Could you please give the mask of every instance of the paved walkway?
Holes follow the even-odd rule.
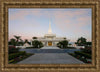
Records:
[[[50,46],[46,47],[42,47],[41,49],[59,49],[61,48]]]
[[[80,61],[77,59],[66,53],[35,53],[37,54],[33,55],[30,57],[22,61],[18,62],[18,64],[85,64],[81,61]]]

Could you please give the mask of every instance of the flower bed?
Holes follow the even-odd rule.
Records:
[[[85,53],[92,54],[92,48],[87,46],[83,49],[81,47],[81,51]]]
[[[86,58],[91,59],[91,55],[80,51],[75,51],[76,56],[77,55],[84,56]]]
[[[24,51],[19,51],[20,48],[16,48],[15,46],[9,46],[9,50],[8,48],[9,52],[9,56],[8,57],[9,63],[16,63],[34,54],[27,53]]]
[[[78,59],[84,62],[85,63],[92,63],[91,56],[90,58],[91,55],[86,54],[82,52],[77,51],[74,53],[69,53],[69,54]]]
[[[10,54],[14,53],[18,53],[20,48],[16,48],[15,46],[9,46],[8,49],[8,53]]]
[[[9,60],[13,59],[20,56],[25,55],[27,53],[25,51],[21,51],[21,52],[10,54],[9,55]]]
[[[26,53],[25,51],[21,51],[21,52],[10,54],[9,55],[9,63],[16,63],[34,54]]]

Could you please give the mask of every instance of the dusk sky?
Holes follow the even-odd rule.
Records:
[[[15,35],[21,36],[21,39],[26,39],[30,40],[35,36],[39,37],[43,37],[45,33],[46,35],[48,32],[49,25],[49,21],[51,21],[51,26],[53,35],[54,34],[56,34],[57,37],[65,37],[71,41],[69,42],[76,42],[76,40],[80,37],[84,37],[88,40],[86,41],[91,41],[92,25],[91,14],[92,16],[91,11],[91,9],[89,8],[61,8],[63,9],[59,8],[47,8],[47,9],[45,8],[41,9],[43,8],[38,9],[40,8],[35,9],[37,8],[19,8],[21,9],[17,8],[10,8],[9,11],[9,39],[14,38],[14,34]]]

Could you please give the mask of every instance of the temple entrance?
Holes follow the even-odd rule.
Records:
[[[52,41],[48,42],[48,46],[52,46],[52,42],[50,42]]]

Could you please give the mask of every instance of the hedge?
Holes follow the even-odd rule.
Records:
[[[24,51],[22,51],[17,53],[11,54],[9,54],[9,60],[13,59],[20,56],[21,55],[25,55],[27,53]]]
[[[91,59],[91,55],[83,52],[77,51],[73,52],[77,55],[80,55],[85,57]]]
[[[15,53],[19,52],[19,48],[15,48],[9,47],[9,54],[14,53]]]

